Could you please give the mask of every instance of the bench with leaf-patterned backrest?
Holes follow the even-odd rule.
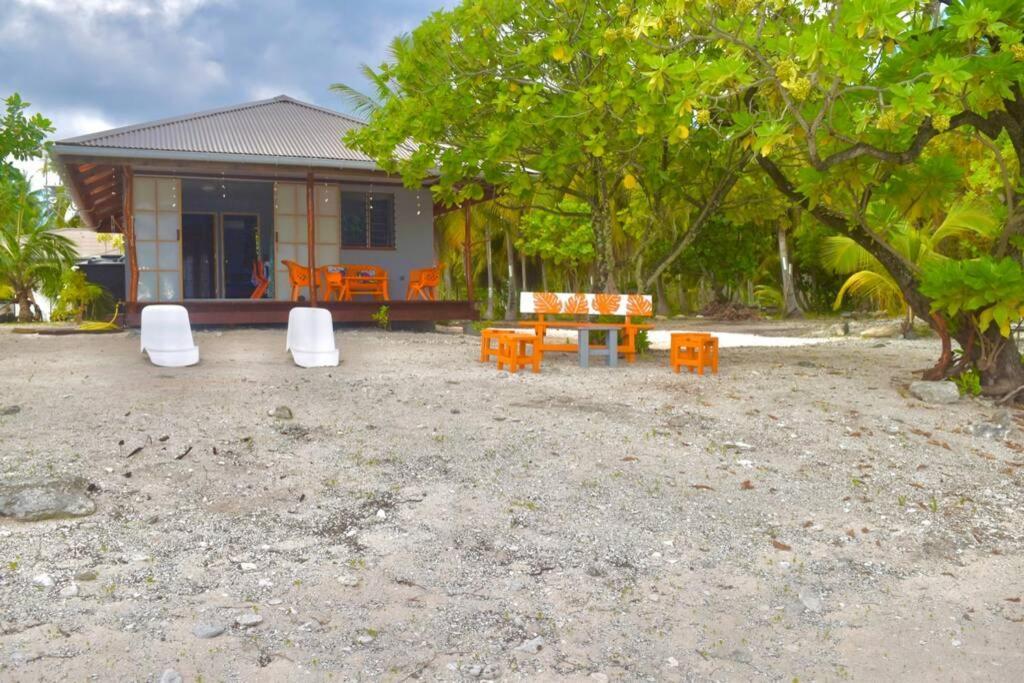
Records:
[[[638,331],[653,328],[652,324],[646,324],[635,320],[653,317],[653,298],[649,295],[629,294],[554,293],[550,292],[521,292],[520,297],[519,313],[536,315],[536,320],[520,321],[520,326],[533,328],[542,341],[549,327],[567,328],[581,327],[594,323],[568,320],[552,320],[551,316],[620,316],[624,318],[624,323],[616,323],[623,331],[618,349],[629,362],[634,362],[636,354],[636,338]],[[553,343],[541,342],[541,350],[574,352],[578,350],[577,344],[567,342]]]

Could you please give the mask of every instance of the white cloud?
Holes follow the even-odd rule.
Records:
[[[33,8],[88,20],[101,16],[127,16],[148,19],[156,18],[169,25],[176,25],[204,6],[223,4],[222,0],[14,0],[17,5],[28,8]]]

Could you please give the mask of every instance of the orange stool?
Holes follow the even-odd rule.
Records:
[[[539,373],[541,364],[540,337],[536,335],[517,333],[498,335],[498,345],[497,366],[499,370],[507,368],[510,373],[516,373],[519,368],[529,365],[534,373]],[[529,346],[530,351],[526,352]]]
[[[670,338],[670,362],[673,369],[676,373],[680,372],[681,367],[686,366],[692,374],[695,370],[702,376],[705,368],[710,368],[713,374],[717,374],[719,366],[719,346],[717,337],[704,333],[671,333]]]
[[[502,335],[519,334],[518,332],[495,328],[486,328],[481,331],[481,339],[480,362],[489,362],[493,357],[497,357],[499,352],[499,346],[496,344],[492,346],[491,341],[497,341]]]

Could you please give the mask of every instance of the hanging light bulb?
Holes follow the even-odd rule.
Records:
[[[421,215],[421,190],[419,189],[418,188],[416,196],[417,200],[417,210],[416,214],[417,216]]]

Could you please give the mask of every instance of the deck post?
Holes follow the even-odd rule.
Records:
[[[471,256],[472,241],[471,232],[471,206],[467,204],[463,206],[464,212],[465,235],[464,242],[464,266],[467,289],[467,299],[471,305],[474,303],[474,293],[472,269]]]
[[[128,290],[126,294],[127,302],[133,304],[137,302],[139,273],[138,269],[136,245],[134,227],[133,202],[133,172],[130,166],[126,165],[122,167],[123,199],[123,231],[125,251],[128,263],[129,275]]]
[[[316,276],[315,249],[315,209],[314,186],[314,177],[312,172],[307,173],[306,188],[307,212],[307,229],[308,265],[310,277],[310,284],[309,288],[310,296],[310,306],[317,307]]]

